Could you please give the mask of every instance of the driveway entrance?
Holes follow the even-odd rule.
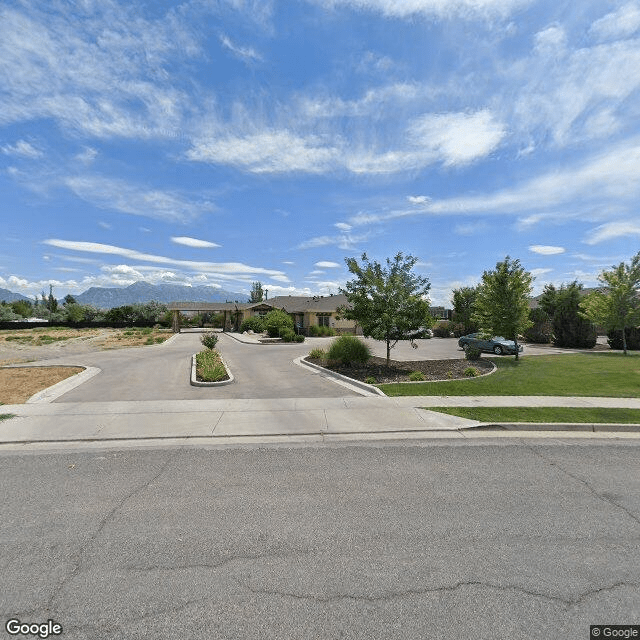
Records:
[[[217,347],[235,377],[235,383],[218,387],[194,387],[190,385],[191,355],[201,350],[200,333],[181,333],[166,345],[100,352],[72,356],[47,362],[53,364],[71,363],[98,367],[103,371],[87,382],[60,397],[56,402],[103,402],[125,400],[166,400],[199,399],[330,397],[354,396],[358,394],[327,379],[323,374],[314,372],[293,363],[294,358],[309,353],[310,347],[304,344],[287,345],[253,345],[241,343],[223,334],[218,334],[220,338]]]

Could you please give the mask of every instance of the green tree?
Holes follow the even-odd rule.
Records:
[[[348,269],[356,278],[346,283],[345,288],[340,288],[340,292],[346,295],[351,306],[340,309],[342,315],[359,323],[363,330],[364,335],[386,341],[386,360],[389,367],[391,349],[401,339],[411,339],[410,334],[422,327],[430,327],[432,320],[429,311],[429,300],[427,296],[430,286],[428,279],[411,272],[418,260],[415,256],[398,253],[393,260],[386,258],[386,267],[375,261],[370,261],[364,252],[361,266],[355,258],[345,258]]]
[[[31,316],[32,312],[32,305],[30,301],[26,300],[19,300],[11,302],[11,307],[14,313],[22,317],[27,318]]]
[[[64,315],[65,321],[71,324],[78,324],[82,322],[85,318],[85,307],[82,306],[76,303],[66,303],[64,306]]]
[[[77,302],[75,298],[70,294],[67,294],[64,299],[64,305],[75,304],[77,304]]]
[[[553,340],[555,346],[567,348],[592,348],[597,342],[597,333],[593,323],[580,314],[580,305],[583,295],[583,285],[575,281],[567,285],[563,284],[559,289],[549,290],[546,305],[554,310],[551,317]]]
[[[249,303],[258,303],[263,301],[263,290],[261,282],[253,282],[250,296]]]
[[[47,303],[46,305],[48,310],[52,313],[56,312],[58,307],[58,303],[57,299],[53,295],[53,288],[50,283],[50,293],[47,299]]]
[[[452,299],[453,307],[453,314],[452,319],[454,323],[463,325],[460,330],[462,335],[470,334],[477,331],[477,325],[472,319],[475,301],[477,296],[477,287],[462,287],[454,290]]]
[[[282,309],[274,309],[263,316],[263,325],[270,337],[278,337],[287,330],[293,332],[294,328],[294,323],[292,317]]]
[[[613,266],[610,271],[603,270],[597,279],[605,286],[606,292],[594,292],[585,297],[580,304],[582,314],[591,321],[613,330],[622,330],[623,353],[627,356],[627,348],[626,333],[629,328],[637,326],[640,322],[640,252],[635,255],[630,264],[622,262],[617,266]]]
[[[516,361],[519,357],[518,346],[518,335],[526,330],[531,324],[529,317],[529,298],[533,276],[523,268],[519,260],[513,260],[507,255],[505,260],[497,263],[493,271],[484,271],[475,302],[475,312],[472,317],[483,333],[494,335],[500,335],[515,342],[516,346]]]

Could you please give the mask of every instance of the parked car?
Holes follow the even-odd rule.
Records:
[[[470,346],[476,347],[483,352],[492,353],[499,355],[505,354],[508,355],[515,355],[516,351],[516,347],[515,342],[500,336],[495,336],[491,338],[484,338],[478,333],[473,333],[459,338],[458,345],[465,350]],[[522,345],[518,345],[518,351],[522,352],[523,348]]]

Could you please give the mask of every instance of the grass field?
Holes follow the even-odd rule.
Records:
[[[539,395],[611,397],[640,397],[640,352],[624,356],[620,353],[596,353],[522,357],[517,363],[514,358],[490,358],[499,369],[493,374],[479,378],[405,385],[393,383],[378,385],[387,396],[475,395],[479,396],[494,395]]]
[[[640,424],[640,409],[610,408],[581,408],[559,407],[425,407],[426,409],[482,422],[509,423],[525,422],[546,423],[603,423],[626,424]]]

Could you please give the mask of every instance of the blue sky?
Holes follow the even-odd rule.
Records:
[[[432,303],[449,306],[452,288],[474,284],[507,253],[535,274],[535,294],[546,284],[577,280],[593,287],[601,269],[631,258],[640,248],[640,2],[596,0],[210,0],[119,2],[112,0],[6,1],[0,7],[0,183],[2,222],[0,287],[32,296],[53,284],[58,298],[94,286],[125,286],[137,280],[211,285],[247,294],[256,279],[273,295],[335,293],[349,277],[343,258],[363,254],[381,261],[399,251],[419,257],[417,270],[430,279]]]

